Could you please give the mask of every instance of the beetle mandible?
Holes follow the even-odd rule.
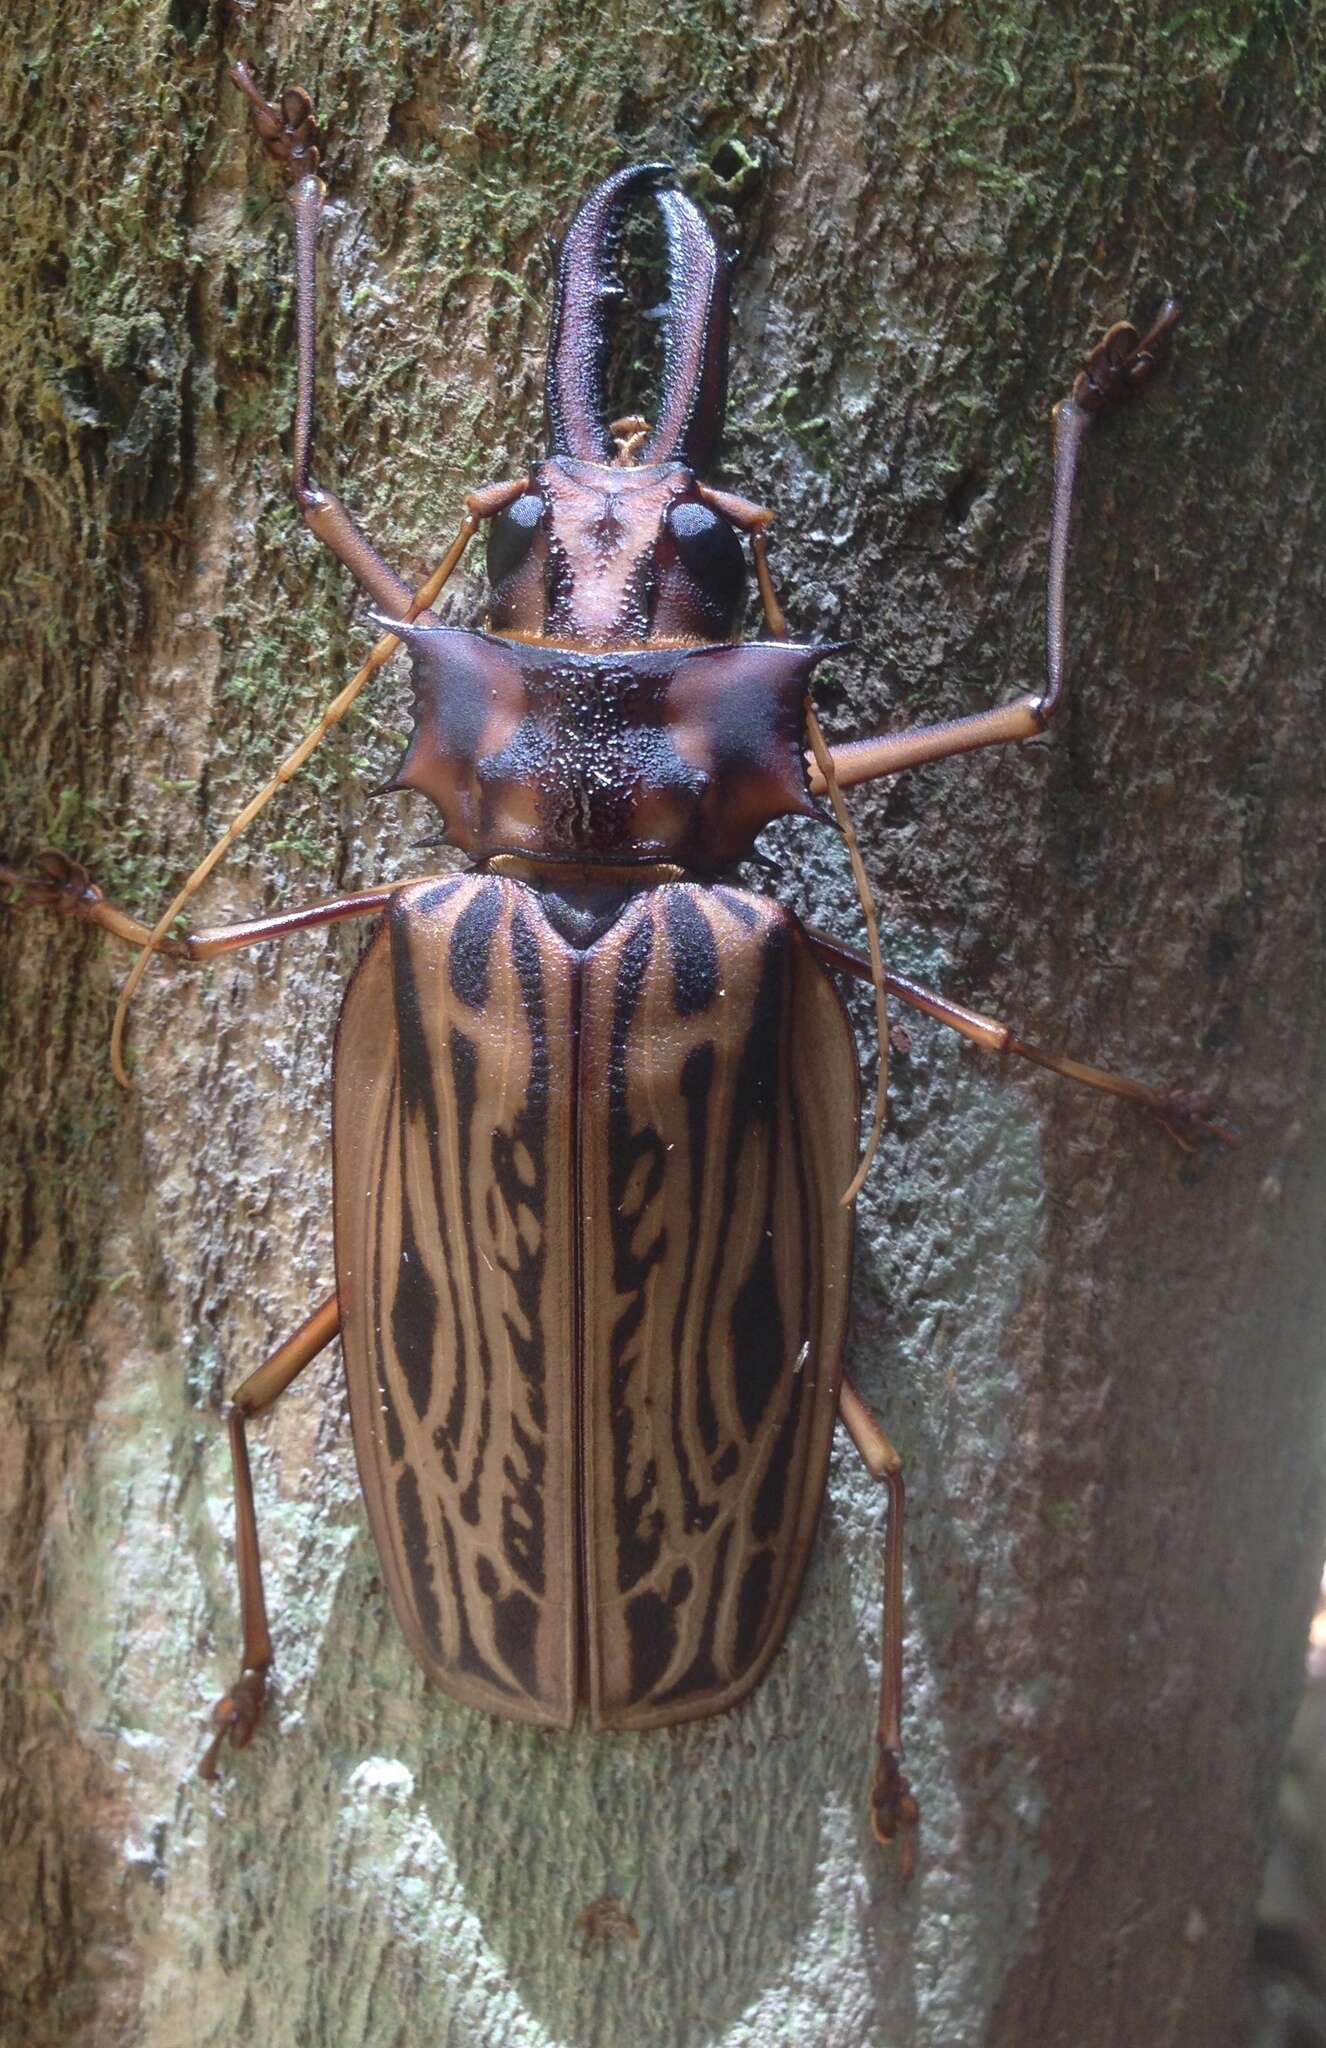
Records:
[[[460,1702],[523,1721],[565,1728],[583,1708],[597,1729],[649,1729],[728,1710],[756,1686],[786,1631],[815,1530],[836,1419],[888,1494],[884,1633],[870,1820],[910,1867],[917,1810],[901,1768],[903,1482],[898,1455],[844,1373],[859,1103],[856,1044],[831,970],[858,976],[975,1041],[1140,1105],[1184,1145],[1234,1137],[1203,1095],[1133,1082],[1027,1043],[1006,1026],[883,970],[873,932],[870,958],[804,925],[736,875],[764,825],[830,797],[842,824],[841,787],[1045,731],[1062,695],[1067,544],[1078,455],[1098,413],[1145,382],[1179,307],[1167,300],[1147,333],[1116,324],[1055,411],[1045,686],[993,711],[828,748],[808,706],[812,672],[831,647],[789,641],[766,565],[767,509],[705,482],[723,429],[730,268],[703,216],[662,164],[629,164],[589,194],[564,238],[557,270],[545,383],[547,455],[519,479],[469,493],[458,537],[423,590],[413,594],[310,470],[314,412],[316,242],[324,197],[312,100],[293,86],[271,105],[237,63],[259,137],[286,177],[296,239],[298,371],[292,489],[303,518],[372,598],[388,631],[358,675],[192,879],[154,933],[108,902],[77,863],[47,852],[36,875],[0,868],[22,903],[74,914],[141,948],[125,1001],[153,948],[194,960],[347,917],[382,916],[341,1008],[333,1071],[336,1290],[238,1390],[230,1412],[242,1642],[240,1676],[217,1705],[203,1776],[255,1734],[272,1659],[245,1429],[340,1332],[364,1499],[396,1616],[425,1672]],[[413,659],[416,724],[393,786],[426,793],[472,868],[171,940],[163,934],[192,887],[402,641]],[[604,418],[616,252],[628,209],[647,197],[658,208],[668,261],[660,399],[655,420]],[[430,609],[472,537],[486,524],[489,591],[480,628],[450,629]],[[743,537],[753,560],[768,638],[737,640],[747,575]]]

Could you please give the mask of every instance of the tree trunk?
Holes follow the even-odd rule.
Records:
[[[1322,654],[1326,615],[1322,17],[1286,6],[802,5],[786,0],[260,5],[228,26],[269,84],[305,82],[328,129],[320,473],[414,582],[439,557],[466,487],[520,472],[538,448],[550,245],[590,182],[632,154],[671,157],[742,258],[725,480],[776,507],[775,565],[795,634],[850,640],[819,692],[832,737],[959,715],[1037,684],[1050,406],[1105,325],[1179,290],[1190,308],[1162,380],[1093,438],[1078,517],[1068,705],[1046,741],[921,770],[853,800],[893,964],[1089,1059],[1214,1088],[1246,1134],[1238,1154],[1207,1164],[1122,1107],[1006,1065],[909,1016],[893,1055],[891,1132],[861,1205],[850,1368],[908,1460],[908,1759],[925,1816],[910,1890],[864,1819],[881,1594],[882,1498],[842,1444],[797,1621],[764,1686],[729,1717],[641,1737],[555,1736],[488,1721],[429,1690],[389,1618],[357,1488],[334,1349],[252,1434],[277,1656],[271,1716],[214,1791],[193,1777],[207,1704],[233,1676],[238,1643],[225,1396],[330,1288],[328,1069],[338,1001],[363,935],[345,927],[194,970],[153,969],[135,1013],[136,1092],[109,1082],[105,1043],[123,952],[41,916],[0,921],[6,953],[3,1226],[3,2041],[45,2044],[561,2044],[1219,2048],[1241,2040],[1256,1886],[1320,1552]],[[3,857],[60,844],[127,906],[150,917],[369,646],[362,601],[291,514],[284,484],[293,371],[287,214],[222,70],[228,7],[190,0],[20,0],[3,64],[8,212],[0,430],[10,486]],[[245,840],[200,906],[208,922],[438,866],[437,822],[419,798],[375,799],[409,721],[399,664]],[[842,844],[809,825],[769,834],[784,901],[851,939],[860,926]],[[477,564],[447,615],[473,615]]]

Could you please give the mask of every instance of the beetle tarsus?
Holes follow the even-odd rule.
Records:
[[[898,1844],[900,1882],[905,1885],[912,1880],[916,1864],[915,1836],[921,1812],[902,1770],[899,1753],[880,1740],[877,1745],[875,1769],[870,1801],[872,1830],[877,1842],[886,1847]]]
[[[1195,1151],[1200,1146],[1234,1147],[1241,1142],[1240,1130],[1218,1114],[1213,1100],[1208,1094],[1175,1085],[1166,1091],[1160,1102],[1151,1112],[1170,1137],[1186,1151]]]
[[[1072,389],[1072,401],[1080,411],[1095,414],[1141,388],[1157,369],[1155,348],[1181,317],[1182,309],[1178,299],[1166,298],[1149,328],[1142,335],[1130,321],[1115,322],[1092,350]]]
[[[211,1717],[215,1732],[198,1768],[198,1775],[207,1782],[213,1782],[219,1776],[218,1765],[221,1750],[227,1738],[235,1751],[244,1748],[251,1740],[261,1717],[265,1695],[265,1673],[256,1669],[245,1669],[241,1674],[234,1688],[220,1699],[213,1708]]]
[[[83,866],[55,849],[47,849],[36,855],[37,874],[27,874],[0,864],[0,885],[19,891],[19,899],[11,908],[22,911],[49,910],[61,916],[85,916],[90,906],[103,900],[103,892],[94,884]]]
[[[290,84],[283,89],[279,103],[268,102],[261,94],[249,65],[241,59],[230,66],[230,78],[249,100],[253,124],[267,153],[291,184],[306,176],[318,176],[322,139],[311,97],[304,88]]]

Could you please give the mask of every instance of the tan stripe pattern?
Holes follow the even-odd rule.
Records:
[[[361,1478],[394,1609],[424,1669],[457,1699],[516,1718],[566,1725],[583,1704],[600,1726],[653,1726],[723,1709],[755,1684],[787,1625],[817,1517],[840,1376],[852,1224],[836,1203],[856,1148],[856,1056],[841,1004],[793,917],[760,897],[681,883],[641,890],[593,928],[522,882],[478,875],[402,891],[350,987],[340,1023],[335,1094],[336,1231],[345,1359]]]
[[[582,1073],[599,1077],[593,1109],[587,1088],[580,1162],[583,1192],[590,1697],[602,1725],[643,1728],[722,1709],[753,1686],[785,1630],[817,1519],[836,1401],[847,1300],[852,1220],[836,1207],[844,1165],[850,1173],[856,1132],[856,1056],[838,999],[790,915],[768,899],[677,884],[638,898],[596,948],[581,1018]]]

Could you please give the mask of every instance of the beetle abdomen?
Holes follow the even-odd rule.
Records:
[[[486,874],[402,891],[347,994],[338,1043],[335,1118],[337,1267],[355,1441],[372,1523],[396,1612],[424,1668],[457,1699],[518,1718],[565,1724],[583,1703],[599,1725],[645,1727],[725,1708],[756,1682],[787,1624],[816,1520],[836,1402],[853,1226],[836,1200],[852,1169],[856,1138],[855,1052],[840,1002],[792,916],[764,898],[677,882],[636,892],[611,922],[576,920],[528,884]]]

